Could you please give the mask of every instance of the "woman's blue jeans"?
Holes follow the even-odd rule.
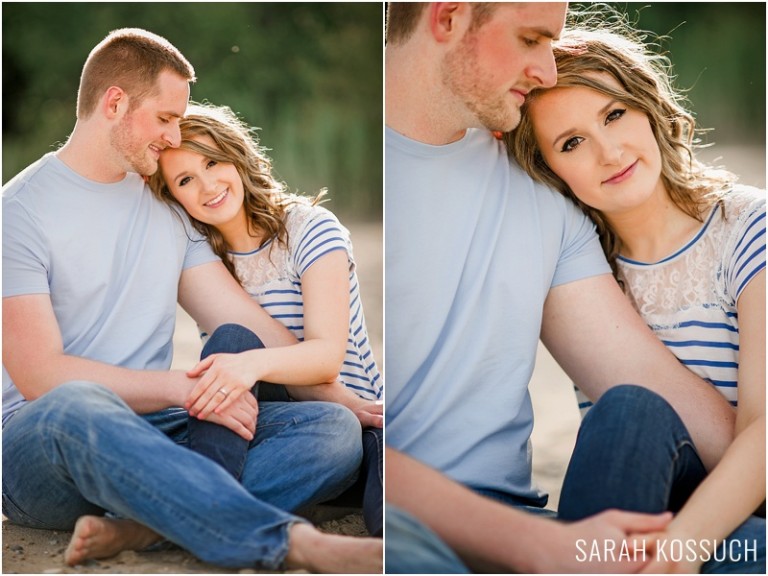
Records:
[[[659,513],[667,510],[678,511],[707,474],[685,426],[673,408],[660,396],[642,387],[626,385],[612,388],[592,407],[583,420],[565,478],[559,504],[558,517],[565,520],[578,520],[610,508],[649,513]],[[745,554],[741,558],[723,561],[710,560],[703,567],[703,573],[765,573],[765,519],[753,515],[729,537],[729,541],[755,543],[755,555]],[[733,549],[745,550],[740,545]]]
[[[349,501],[355,505],[362,505],[365,524],[370,534],[376,536],[381,536],[383,532],[382,506],[383,496],[383,435],[381,429],[366,428],[362,434],[363,456],[363,464],[358,482],[338,499],[345,501]],[[245,462],[249,443],[227,428],[219,425],[191,418],[189,422],[189,444],[191,449],[213,460],[223,467],[238,480]],[[265,347],[260,339],[252,332],[240,326],[230,324],[219,327],[210,338],[202,350],[201,359],[216,353],[236,353]],[[253,390],[258,396],[260,404],[271,401],[290,401],[290,397],[283,386],[266,383],[255,383]]]
[[[190,449],[209,458],[224,468],[238,481],[241,477],[249,446],[249,442],[228,428],[224,426],[195,418],[188,418],[188,438]],[[206,343],[201,353],[201,360],[213,354],[224,353],[239,353],[249,350],[265,348],[261,340],[252,332],[238,325],[228,324],[222,326],[215,330]],[[255,396],[258,391],[260,382],[255,382],[251,391]]]
[[[362,457],[359,422],[352,412],[338,404],[319,402],[269,402],[261,406],[255,439],[250,442],[240,484],[217,464],[187,448],[187,413],[178,407],[140,417],[115,394],[101,385],[88,382],[67,382],[19,409],[3,426],[3,512],[12,523],[43,529],[70,530],[81,515],[111,513],[138,521],[207,562],[223,566],[279,569],[288,551],[288,530],[292,524],[304,521],[289,512],[337,497],[355,482]]]

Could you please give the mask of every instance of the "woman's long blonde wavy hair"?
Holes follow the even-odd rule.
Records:
[[[694,117],[684,106],[684,96],[673,88],[670,62],[666,56],[652,52],[645,41],[649,34],[635,30],[621,17],[609,22],[576,24],[564,31],[553,47],[558,76],[555,88],[580,86],[590,88],[646,114],[661,153],[661,179],[673,203],[687,214],[701,221],[708,208],[719,202],[737,178],[728,172],[702,164],[694,156],[696,128]],[[601,212],[581,202],[563,181],[545,163],[536,140],[528,109],[538,96],[549,89],[537,89],[531,93],[522,110],[521,121],[517,128],[503,137],[510,154],[531,177],[558,190],[573,201],[595,222],[603,249],[616,276],[616,258],[621,249],[621,241]],[[619,91],[599,78],[607,73],[623,87]]]
[[[216,162],[233,164],[243,182],[244,194],[244,205],[249,232],[261,236],[261,247],[272,239],[287,246],[288,236],[284,221],[287,207],[294,203],[307,201],[306,198],[287,192],[285,185],[274,178],[271,162],[252,129],[228,107],[193,103],[188,107],[186,116],[180,121],[181,141],[180,148],[201,154]],[[230,247],[226,243],[222,235],[215,227],[190,217],[192,224],[210,243],[214,251],[221,259],[231,274],[240,282],[229,254]],[[183,208],[172,195],[159,169],[149,180],[150,189],[158,198],[175,207]],[[211,147],[193,139],[208,135],[217,146]],[[327,192],[323,189],[310,203],[316,205]]]

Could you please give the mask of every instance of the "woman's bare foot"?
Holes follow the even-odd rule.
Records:
[[[89,559],[109,558],[125,550],[140,550],[160,540],[161,536],[150,529],[131,520],[110,518],[94,516],[82,516],[76,523],[72,538],[65,552],[65,562],[72,567]]]
[[[294,569],[305,569],[314,573],[326,573],[383,574],[383,540],[378,538],[364,538],[329,534],[321,532],[308,524],[296,523],[289,530],[289,550],[285,561],[287,566]]]

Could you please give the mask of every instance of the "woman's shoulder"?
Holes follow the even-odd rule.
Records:
[[[765,212],[766,200],[766,191],[752,186],[741,184],[735,184],[729,192],[723,196],[723,204],[726,216],[726,219],[732,217],[743,217],[756,212]]]
[[[309,223],[319,219],[328,220],[338,223],[338,218],[329,210],[319,204],[314,203],[314,199],[300,196],[296,196],[286,208],[285,223],[289,233],[293,230],[294,232],[304,227]]]

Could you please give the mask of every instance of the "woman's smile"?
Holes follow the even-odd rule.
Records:
[[[206,207],[211,208],[216,208],[223,204],[229,194],[229,189],[227,188],[222,192],[212,199],[202,205]]]

